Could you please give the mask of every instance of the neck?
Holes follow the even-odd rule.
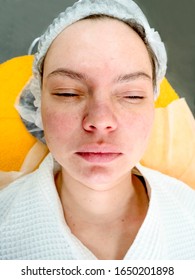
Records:
[[[142,212],[142,205],[147,205],[142,201],[146,201],[146,194],[144,188],[139,180],[130,173],[118,183],[116,185],[107,187],[106,190],[98,190],[98,188],[92,188],[85,186],[71,178],[64,172],[58,174],[56,181],[58,191],[63,207],[66,220],[70,227],[75,223],[79,223],[99,225],[104,225],[108,223],[116,223],[117,221],[129,219],[129,217],[133,217]]]
[[[148,206],[148,199],[144,188],[140,181],[134,176],[128,175],[116,185],[107,187],[100,191],[98,188],[91,188],[80,184],[71,178],[67,178],[66,174],[61,173],[58,177],[56,182],[64,211],[64,215],[67,223],[71,231],[98,259],[123,259],[134,240],[147,212]]]

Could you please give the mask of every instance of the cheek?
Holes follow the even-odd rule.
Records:
[[[123,120],[124,131],[126,131],[126,139],[129,139],[129,143],[131,146],[133,141],[135,145],[143,145],[144,148],[147,143],[152,129],[154,118],[154,110],[149,110],[151,111],[146,111],[145,115],[144,112],[140,113],[135,113],[130,116],[131,117],[128,116],[124,117]]]
[[[44,130],[45,136],[47,142],[51,142],[53,138],[54,139],[59,141],[60,139],[62,140],[69,137],[71,134],[73,130],[78,124],[79,121],[77,116],[73,113],[62,112],[60,111],[44,108],[42,111],[42,117]]]
[[[151,132],[152,126],[153,126],[153,122],[154,118],[152,113],[151,115],[143,115],[138,118],[137,125],[137,130],[140,135],[140,137],[142,137],[147,140],[148,139]]]

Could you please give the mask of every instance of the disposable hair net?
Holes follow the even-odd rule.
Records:
[[[131,0],[81,0],[74,3],[73,7],[69,7],[57,17],[47,29],[45,33],[39,38],[38,49],[34,59],[33,68],[33,76],[23,90],[16,105],[18,111],[28,130],[35,136],[44,142],[44,136],[41,115],[41,78],[42,64],[45,56],[53,40],[68,26],[90,15],[99,14],[106,15],[125,21],[133,20],[139,24],[144,28],[146,34],[146,38],[155,55],[157,60],[156,66],[156,87],[154,91],[155,96],[157,96],[159,91],[159,86],[161,81],[165,75],[167,64],[167,56],[164,44],[159,35],[153,28],[151,28],[144,14],[135,2]]]

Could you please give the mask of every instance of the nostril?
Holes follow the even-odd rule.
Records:
[[[115,116],[110,108],[108,110],[107,106],[105,109],[105,106],[101,106],[103,107],[93,107],[93,110],[90,110],[87,115],[86,114],[83,120],[83,126],[84,130],[92,132],[99,131],[105,132],[105,131],[109,132],[116,129],[117,125],[117,121],[116,116]]]
[[[93,125],[89,125],[89,127],[93,130],[95,130],[97,128]]]

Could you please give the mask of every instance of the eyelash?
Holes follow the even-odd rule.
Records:
[[[64,101],[65,99],[68,103],[70,100],[70,102],[78,100],[77,101],[81,100],[80,99],[80,95],[76,93],[65,93],[61,92],[63,93],[54,93],[54,95],[60,98],[64,98]],[[125,95],[123,100],[126,100],[126,102],[132,103],[136,104],[140,102],[144,99],[144,96],[140,95],[129,95],[129,96],[127,95],[126,97]]]
[[[141,96],[125,96],[125,98],[130,99],[143,99],[145,97]]]
[[[54,93],[54,95],[61,96],[71,97],[78,96],[78,94],[72,93]],[[127,98],[134,99],[142,99],[145,97],[141,96],[125,96],[125,98],[126,98],[129,99]]]
[[[54,93],[55,96],[59,96],[68,97],[77,97],[78,95],[79,94],[71,93]]]

